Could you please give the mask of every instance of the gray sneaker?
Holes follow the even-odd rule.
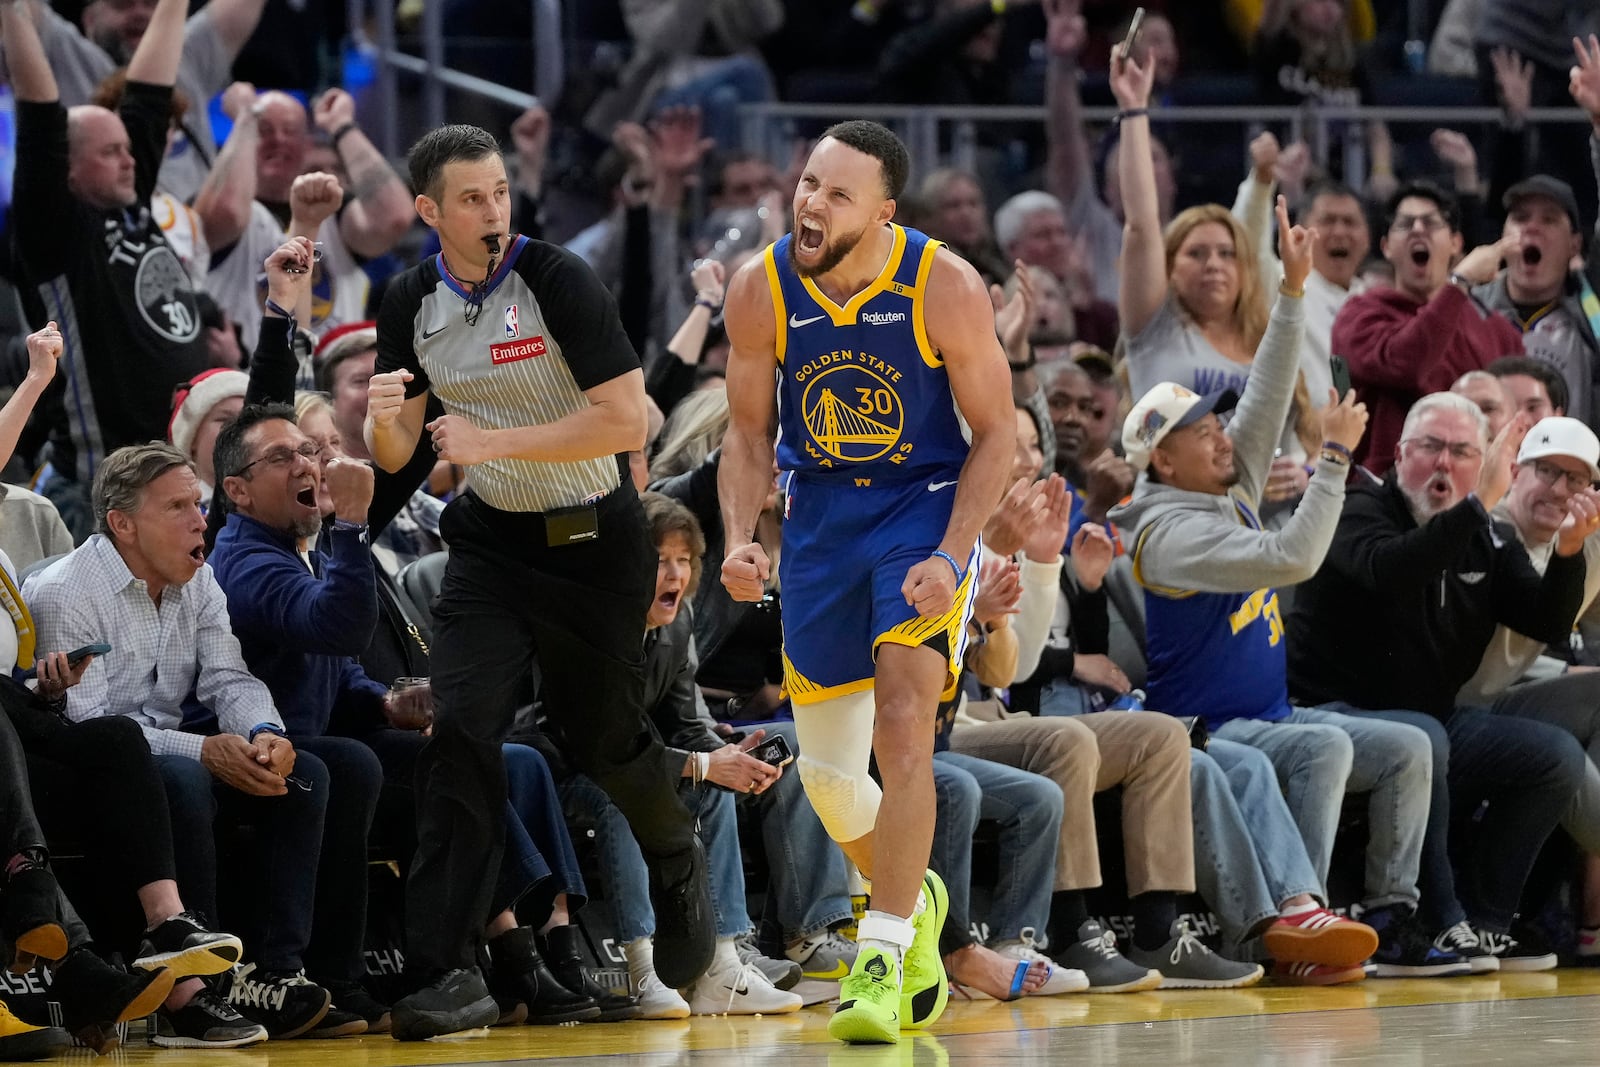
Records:
[[[1190,931],[1185,920],[1179,919],[1171,927],[1171,940],[1158,949],[1144,952],[1131,945],[1126,955],[1133,962],[1159,969],[1162,976],[1160,988],[1241,988],[1255,984],[1264,976],[1263,968],[1257,964],[1232,961],[1215,954]]]
[[[1077,934],[1077,941],[1064,947],[1052,957],[1062,967],[1083,972],[1089,983],[1087,993],[1120,993],[1157,989],[1162,983],[1162,972],[1131,961],[1117,951],[1115,935],[1105,930],[1095,921],[1089,920],[1081,925]]]
[[[849,974],[858,952],[857,944],[836,931],[829,929],[791,943],[786,948],[786,956],[801,966],[804,977],[814,980],[837,981]]]
[[[803,973],[801,965],[787,959],[772,959],[761,954],[755,944],[754,933],[750,932],[735,939],[736,952],[741,963],[755,966],[776,989],[785,991],[791,989],[800,982]]]

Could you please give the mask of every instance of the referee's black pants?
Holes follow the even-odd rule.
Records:
[[[501,748],[536,655],[542,677],[541,696],[546,714],[562,728],[567,758],[604,788],[627,818],[648,862],[672,885],[688,870],[694,822],[675,789],[682,768],[649,728],[644,712],[643,641],[645,618],[655,588],[656,550],[633,485],[626,483],[597,504],[599,537],[594,541],[549,548],[542,513],[501,512],[467,491],[446,507],[439,529],[451,552],[434,613],[434,641],[430,657],[436,717],[433,736],[418,757],[418,849],[407,887],[407,966],[420,972],[472,966],[497,881],[505,831],[506,776]]]

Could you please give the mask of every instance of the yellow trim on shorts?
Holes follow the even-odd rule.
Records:
[[[783,657],[784,687],[792,703],[796,705],[811,705],[834,698],[872,690],[876,680],[871,677],[837,685],[826,686],[810,681],[796,669],[785,653]]]
[[[966,630],[976,593],[975,579],[978,567],[972,563],[956,592],[952,609],[939,616],[910,619],[877,636],[873,643],[874,660],[881,644],[890,643],[912,647],[922,646],[932,637],[941,633],[945,634],[948,669],[946,684],[940,700],[947,700],[955,695],[964,656]]]
[[[775,328],[775,356],[777,364],[782,365],[785,357],[787,330],[787,319],[784,299],[774,251],[776,245],[768,245],[764,251],[763,256],[767,280],[773,305]]]

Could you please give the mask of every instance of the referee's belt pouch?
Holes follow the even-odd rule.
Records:
[[[1192,748],[1197,750],[1204,751],[1208,748],[1209,740],[1209,732],[1205,720],[1199,716],[1177,716],[1176,718],[1187,730]]]
[[[597,511],[595,505],[579,505],[544,512],[547,546],[555,548],[595,540],[599,538]]]

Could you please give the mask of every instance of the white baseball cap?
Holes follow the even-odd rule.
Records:
[[[1228,412],[1237,404],[1238,396],[1234,390],[1224,389],[1200,395],[1174,382],[1162,382],[1151,388],[1131,410],[1124,423],[1122,440],[1127,461],[1139,471],[1148,467],[1151,452],[1172,430],[1193,424],[1208,414]]]
[[[1578,419],[1562,416],[1553,416],[1542,419],[1529,430],[1520,448],[1517,458],[1519,464],[1554,456],[1562,456],[1580,460],[1588,466],[1591,480],[1600,482],[1600,440],[1588,426]]]

